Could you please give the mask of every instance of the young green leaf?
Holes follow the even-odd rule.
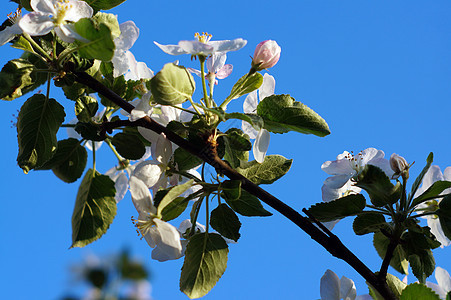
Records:
[[[241,196],[242,191],[241,188],[241,181],[237,180],[226,180],[220,184],[223,191],[225,198],[226,198],[231,201],[236,200],[238,200]]]
[[[234,168],[240,167],[242,163],[248,162],[249,156],[249,150],[251,150],[252,146],[248,135],[243,133],[240,129],[235,128],[231,128],[226,132],[227,136],[223,136],[221,137],[224,141],[225,150],[224,159]]]
[[[98,109],[98,104],[97,99],[89,96],[82,96],[77,99],[75,105],[75,113],[77,117],[78,120],[82,122],[88,122],[92,121],[92,117],[94,117]]]
[[[327,222],[332,221],[346,217],[355,215],[361,212],[365,208],[366,202],[365,197],[360,194],[352,194],[337,199],[330,202],[324,202],[318,203],[310,207],[308,210],[318,221],[323,222]]]
[[[64,108],[54,99],[47,99],[43,94],[36,94],[27,100],[23,105],[19,113],[17,125],[19,152],[17,159],[18,164],[27,174],[29,170],[42,166],[46,162],[52,158],[57,148],[57,142],[56,133],[63,122],[65,117]]]
[[[271,216],[271,213],[264,209],[259,199],[253,195],[241,189],[241,194],[239,198],[235,200],[235,195],[230,196],[233,194],[226,193],[220,194],[226,201],[229,206],[236,212],[244,216],[258,216],[262,217],[267,216]],[[232,196],[229,198],[227,197]]]
[[[71,183],[76,181],[77,179],[81,177],[86,166],[87,160],[87,152],[85,147],[81,146],[79,141],[76,139],[71,138],[67,139],[58,141],[57,148],[56,152],[53,157],[42,166],[40,168],[36,168],[36,170],[41,170],[52,169],[55,175],[63,181],[67,183]]]
[[[11,47],[21,50],[27,51],[29,52],[37,55],[29,41],[26,39],[21,35],[17,39]]]
[[[440,300],[440,297],[430,288],[423,284],[417,283],[412,283],[407,286],[403,291],[401,295],[400,300],[415,300],[419,299],[424,300]]]
[[[86,174],[78,190],[75,206],[72,217],[72,244],[71,248],[76,247],[83,247],[100,238],[106,232],[116,215],[115,184],[108,176],[102,175],[96,171],[94,175],[91,168]]]
[[[150,80],[150,89],[156,103],[164,105],[174,105],[183,103],[191,98],[195,89],[195,83],[193,78],[189,71],[182,66],[179,66],[172,63],[168,63]]]
[[[400,198],[401,194],[401,184],[398,182],[396,186],[392,184],[388,177],[380,168],[373,165],[367,164],[362,172],[358,176],[357,181],[355,185],[365,190],[369,194],[372,204],[379,207],[389,204],[390,205],[395,203]]]
[[[157,214],[162,216],[162,212],[166,206],[167,206],[174,200],[186,191],[191,187],[193,186],[194,180],[192,179],[183,184],[177,185],[171,188],[158,204],[157,209]]]
[[[431,152],[428,156],[426,165],[415,180],[412,186],[411,191],[409,194],[408,199],[408,204],[414,196],[422,181],[425,174],[426,174],[430,167],[433,161],[433,153]]]
[[[239,219],[236,215],[233,210],[229,208],[225,203],[218,205],[211,213],[210,224],[212,227],[214,229],[223,236],[230,239],[234,240],[236,242],[241,237],[239,232],[241,225]]]
[[[399,244],[395,249],[392,258],[390,262],[390,266],[394,268],[394,269],[402,274],[408,274],[409,263],[406,258],[406,254]],[[385,235],[380,232],[376,232],[373,237],[373,245],[381,258],[383,259],[385,257],[390,240]]]
[[[134,134],[130,134],[124,132],[115,134],[111,141],[115,148],[121,156],[127,159],[133,160],[137,160],[141,158],[146,153],[146,149],[144,143],[138,138]]]
[[[377,212],[369,212],[364,214],[358,215],[355,219],[353,223],[353,227],[354,231],[357,235],[362,235],[367,234],[372,232],[376,232],[380,230],[380,228],[388,226],[383,215]]]
[[[117,38],[121,33],[119,25],[117,18],[117,15],[111,14],[109,13],[97,12],[93,17],[94,20],[107,26],[110,30],[113,39]]]
[[[248,74],[247,74],[240,78],[235,84],[232,88],[230,95],[225,99],[225,103],[229,103],[231,100],[236,99],[255,90],[256,90],[262,85],[263,81],[263,76],[259,73],[255,73],[249,76]]]
[[[225,271],[227,265],[228,247],[225,241],[220,235],[212,233],[202,233],[192,236],[186,248],[184,264],[183,263],[180,281],[180,290],[192,299],[201,297],[207,294],[215,285]]]
[[[92,59],[98,59],[102,61],[109,61],[113,58],[115,46],[111,32],[110,28],[106,25],[98,22],[92,19],[86,18],[82,18],[74,24],[76,32],[87,41],[83,42],[77,41],[78,47],[78,51],[81,56],[85,58]]]
[[[274,182],[280,178],[288,172],[290,168],[292,163],[292,159],[287,159],[282,156],[278,155],[270,155],[265,157],[264,161],[261,164],[254,160],[250,162],[244,163],[238,168],[236,169],[239,173],[247,178],[251,181],[256,184],[270,184]]]
[[[294,131],[306,134],[313,134],[322,137],[331,133],[325,120],[310,108],[300,102],[296,101],[289,95],[272,95],[263,99],[257,106],[257,114],[263,118],[264,122],[264,128],[275,133],[285,133],[290,131]]]
[[[449,181],[436,181],[422,194],[413,200],[412,205],[410,206],[414,207],[423,202],[427,200],[433,199],[446,189],[451,187],[451,182]]]
[[[184,171],[192,169],[202,164],[203,160],[196,156],[195,156],[184,149],[179,147],[174,152],[173,159],[174,157],[174,164],[178,166],[177,167],[179,171]]]

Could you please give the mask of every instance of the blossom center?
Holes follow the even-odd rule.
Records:
[[[19,8],[13,13],[11,13],[7,15],[8,18],[11,23],[11,25],[13,25],[17,22],[19,21],[22,16],[21,8],[20,10]]]
[[[137,220],[132,217],[132,222],[137,229],[136,232],[137,230],[138,235],[141,235],[141,240],[153,226],[156,225],[154,221],[153,222],[153,218],[150,213],[148,214],[146,214],[145,219],[138,218]]]
[[[352,152],[346,155],[346,159],[348,159],[350,163],[351,168],[358,174],[359,173],[364,169],[365,165],[364,161],[363,160],[363,156],[362,152],[360,152],[356,155],[353,155]]]
[[[197,38],[199,42],[206,43],[208,43],[212,37],[212,35],[205,32],[201,33],[203,34],[195,33],[195,38]]]
[[[53,18],[56,25],[60,25],[63,24],[64,20],[65,17],[68,11],[72,8],[72,4],[69,3],[69,0],[58,0],[54,5],[54,7],[57,13]]]

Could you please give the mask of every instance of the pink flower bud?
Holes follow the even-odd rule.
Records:
[[[273,67],[278,61],[280,57],[281,49],[279,45],[275,41],[271,40],[267,40],[258,44],[255,50],[254,55],[252,62],[252,68],[258,71],[269,68]]]
[[[409,176],[409,169],[410,167],[404,157],[400,156],[395,153],[393,153],[390,158],[390,165],[391,169],[395,172],[393,176],[393,180],[401,176],[406,180]]]

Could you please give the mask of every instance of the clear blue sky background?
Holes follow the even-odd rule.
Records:
[[[443,169],[451,165],[450,141],[451,83],[451,25],[449,1],[285,1],[146,1],[130,0],[113,10],[121,22],[133,20],[142,32],[132,50],[139,61],[144,61],[154,72],[175,59],[159,50],[153,43],[174,44],[183,39],[192,39],[195,32],[208,31],[216,40],[243,37],[249,44],[242,50],[228,54],[228,62],[234,65],[234,72],[215,89],[216,98],[225,97],[236,80],[248,71],[255,46],[264,39],[275,39],[282,48],[282,56],[278,64],[268,72],[276,78],[276,93],[286,93],[310,106],[327,120],[333,134],[324,138],[296,134],[272,135],[269,153],[295,159],[291,171],[267,190],[298,210],[321,200],[321,185],[327,175],[320,169],[321,164],[345,150],[358,152],[370,146],[384,150],[387,156],[394,152],[404,156],[409,162],[416,161],[410,176],[416,178],[430,150],[435,153],[435,163]],[[178,289],[180,270],[183,260],[159,263],[150,259],[151,250],[145,242],[138,239],[129,217],[137,215],[131,203],[129,193],[118,205],[117,217],[105,236],[84,249],[68,249],[71,243],[71,215],[79,182],[69,185],[59,180],[50,172],[31,172],[26,176],[16,164],[17,145],[14,115],[26,99],[21,98],[11,102],[0,102],[0,126],[2,135],[0,184],[2,188],[0,264],[1,299],[57,299],[73,289],[68,271],[69,265],[81,261],[87,253],[112,254],[128,245],[134,255],[141,257],[152,270],[153,298],[158,299],[187,299]],[[228,267],[222,279],[205,299],[319,299],[319,279],[328,268],[356,281],[358,295],[367,293],[366,285],[356,272],[330,255],[290,222],[274,212],[274,216],[267,218],[242,218],[242,236],[238,244],[230,246]],[[333,231],[373,270],[379,269],[381,261],[371,245],[371,236],[357,237],[353,235],[351,220],[340,222]],[[450,249],[435,250],[436,264],[451,271]],[[67,122],[73,118],[73,102],[64,99],[55,87],[51,95],[67,106]],[[114,160],[105,146],[99,168],[103,172],[114,166]],[[2,65],[20,53],[4,45],[0,50],[0,61]],[[11,3],[3,3],[0,14],[4,17],[16,7]],[[187,57],[178,57],[183,65],[198,68],[197,64]],[[239,99],[229,108],[241,111],[243,99]]]

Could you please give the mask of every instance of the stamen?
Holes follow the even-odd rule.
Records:
[[[11,23],[14,24],[21,18],[22,14],[21,9],[18,8],[13,14],[13,12],[8,14],[7,16]]]
[[[202,32],[202,35],[198,33],[195,33],[194,37],[198,39],[199,41],[200,42],[205,43],[209,42],[212,37],[212,35],[207,33],[208,32]]]

